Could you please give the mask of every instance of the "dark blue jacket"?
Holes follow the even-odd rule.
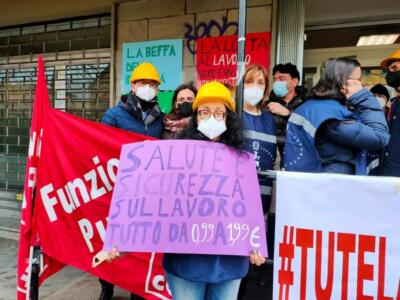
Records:
[[[141,134],[158,138],[162,138],[161,137],[163,130],[163,114],[160,114],[152,123],[147,126],[145,126],[144,122],[141,116],[136,116],[129,112],[127,105],[121,100],[116,106],[109,108],[101,119],[100,122],[111,126],[123,129],[129,131]]]
[[[367,174],[367,158],[366,151],[375,151],[384,147],[389,142],[389,134],[385,118],[375,97],[366,89],[362,89],[347,100],[353,111],[349,110],[334,100],[310,100],[296,110],[289,120],[285,149],[285,169],[290,171],[323,172],[350,174]]]
[[[388,176],[393,176],[400,177],[400,95],[392,100],[392,104],[388,121],[390,133],[391,135],[389,143],[385,150],[384,155],[383,171],[383,175]]]
[[[257,170],[259,172],[264,172],[269,170],[273,170],[276,158],[277,144],[277,135],[278,131],[277,124],[273,115],[263,111],[260,116],[256,116],[243,111],[244,143],[244,150],[253,153],[255,157]],[[262,201],[264,214],[265,214],[269,211],[272,187],[272,180],[263,175],[258,174],[258,176]]]

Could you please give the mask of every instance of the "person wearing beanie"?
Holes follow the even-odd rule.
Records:
[[[370,92],[374,94],[378,101],[382,109],[385,113],[385,116],[387,116],[388,111],[389,113],[390,103],[390,97],[388,89],[383,85],[381,84],[375,84],[370,90]]]

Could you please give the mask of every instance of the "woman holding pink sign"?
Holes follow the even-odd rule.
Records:
[[[168,284],[172,293],[173,299],[182,300],[206,300],[211,299],[215,300],[236,299],[241,279],[248,273],[248,257],[243,256],[221,255],[175,254],[165,254],[163,264],[166,272]],[[184,139],[205,140],[222,143],[241,151],[243,141],[240,123],[235,113],[235,103],[230,92],[223,84],[215,82],[205,84],[200,88],[193,104],[193,116],[188,128],[181,133],[180,138]],[[250,256],[250,261],[255,264],[260,265],[266,260],[259,252],[255,251]]]

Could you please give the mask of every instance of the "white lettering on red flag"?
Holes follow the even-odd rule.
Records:
[[[48,100],[42,62],[39,62],[39,72],[32,121],[31,139],[25,184],[24,201],[21,220],[21,231],[18,261],[18,300],[29,298],[28,290],[30,277],[29,252],[33,245],[40,246],[43,253],[41,261],[40,283],[66,265],[70,265],[92,274],[149,299],[170,299],[170,294],[167,288],[162,267],[162,254],[129,254],[111,263],[105,263],[92,269],[92,258],[103,246],[108,213],[117,167],[121,144],[153,139],[76,117],[50,108]]]

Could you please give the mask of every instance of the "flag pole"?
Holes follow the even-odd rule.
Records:
[[[40,262],[41,250],[39,246],[35,246],[33,249],[33,254],[31,262],[31,270],[30,287],[29,291],[31,300],[39,300],[39,284],[40,266]]]
[[[238,53],[237,73],[236,88],[237,102],[236,104],[238,117],[242,119],[243,111],[243,97],[244,83],[243,78],[245,67],[245,45],[246,37],[245,39],[246,27],[246,0],[239,0],[239,9],[238,32]]]
[[[43,109],[49,108],[47,89],[45,75],[44,61],[42,56],[38,56],[37,78],[33,108],[30,132],[31,137],[36,130],[37,135],[41,129],[41,120],[43,116]],[[28,265],[29,263],[26,285],[25,295],[27,300],[39,300],[39,282],[41,266],[41,248],[36,241],[32,244],[32,234],[27,241],[32,245],[30,247]],[[38,158],[40,154],[40,143],[37,139],[33,139],[30,141],[27,168],[27,175],[24,187],[24,196],[28,189],[30,192],[24,201],[30,201],[30,209],[26,211],[25,217],[30,220],[28,229],[24,229],[30,231],[32,226],[35,205],[36,183],[36,174],[34,181],[30,183],[29,176],[32,169],[37,170]],[[26,224],[26,221],[22,222],[24,214],[21,215],[21,224]],[[46,98],[46,102],[40,101],[39,97],[42,101],[44,96]],[[29,162],[34,167],[28,166]]]

